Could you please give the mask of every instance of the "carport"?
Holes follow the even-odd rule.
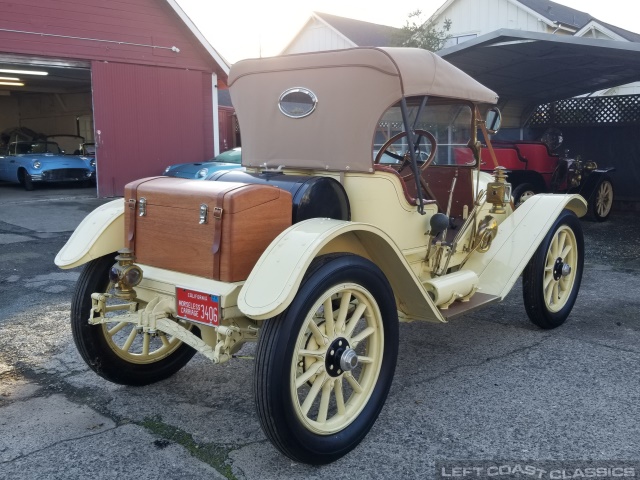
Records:
[[[499,94],[504,128],[499,135],[505,138],[529,138],[541,132],[526,128],[532,115],[540,105],[594,92],[640,80],[640,44],[503,29],[437,52],[444,58]],[[604,123],[590,126],[594,133],[585,135],[584,128],[563,128],[566,146],[572,153],[605,165],[617,167],[614,176],[616,186],[616,201],[622,200],[640,206],[640,193],[636,187],[640,182],[640,136],[630,133],[640,128],[640,115],[636,115],[634,121],[618,125],[610,120],[606,127],[616,129],[603,136]],[[590,142],[589,138],[598,138],[599,142]]]
[[[0,0],[0,76],[13,79],[0,84],[0,132],[22,127],[43,135],[80,135],[97,146],[97,169],[98,197],[122,196],[124,184],[136,178],[160,174],[170,163],[201,161],[213,157],[220,149],[217,87],[225,87],[229,66],[204,38],[174,0],[135,0],[112,3],[93,0],[73,0],[40,4]]]

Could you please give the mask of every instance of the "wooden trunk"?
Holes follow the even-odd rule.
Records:
[[[200,181],[166,177],[152,177],[129,183],[125,188],[125,242],[134,252],[138,263],[227,282],[233,282],[245,280],[262,253],[278,234],[291,225],[292,211],[292,198],[290,193],[273,186],[236,183]]]

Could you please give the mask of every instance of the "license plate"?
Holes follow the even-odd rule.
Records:
[[[201,292],[179,287],[176,287],[176,302],[177,316],[182,319],[205,324],[219,326],[219,303],[220,297],[209,293]]]

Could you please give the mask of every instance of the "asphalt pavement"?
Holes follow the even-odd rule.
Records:
[[[606,223],[582,222],[585,233],[585,270],[578,300],[567,323],[554,331],[543,331],[529,323],[523,306],[520,282],[502,303],[441,325],[417,323],[401,324],[399,362],[390,395],[373,429],[354,451],[331,465],[315,467],[295,463],[280,454],[264,437],[254,410],[252,387],[253,361],[244,359],[217,366],[199,355],[172,378],[147,387],[125,387],[108,383],[88,369],[76,351],[69,326],[70,298],[81,269],[58,270],[52,260],[83,216],[105,201],[96,199],[93,188],[41,188],[26,193],[17,186],[0,183],[0,479],[149,479],[166,478],[292,479],[437,478],[436,462],[499,461],[503,463],[554,461],[640,462],[640,214],[615,212]],[[248,345],[242,351],[250,357],[254,346]]]

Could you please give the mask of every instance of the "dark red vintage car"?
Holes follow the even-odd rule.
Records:
[[[595,162],[582,160],[579,156],[573,158],[569,156],[568,151],[557,153],[562,143],[562,135],[558,130],[545,133],[540,141],[492,141],[493,148],[498,165],[504,167],[509,171],[508,178],[513,187],[512,194],[516,207],[537,193],[579,193],[588,201],[590,216],[597,221],[605,221],[612,211],[614,190],[612,180],[608,173],[615,169],[611,167],[599,168]],[[493,171],[495,166],[487,146],[482,148],[483,171]],[[464,161],[456,155],[456,163]]]

